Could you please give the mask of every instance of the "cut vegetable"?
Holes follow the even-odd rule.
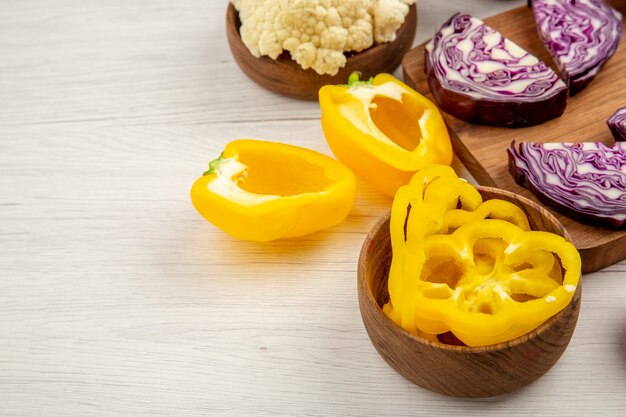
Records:
[[[608,126],[612,133],[616,141],[626,141],[626,107],[622,107],[612,114],[607,121]]]
[[[622,36],[622,15],[601,0],[531,0],[538,33],[562,74],[572,95],[583,89],[596,75],[604,64],[615,52]]]
[[[348,80],[348,85],[325,85],[319,91],[319,100],[321,111],[321,121],[325,137],[332,152],[357,175],[385,194],[394,196],[399,187],[409,182],[415,172],[432,163],[449,165],[452,161],[453,152],[446,124],[434,103],[389,74],[380,74],[368,81],[359,81],[359,73],[353,73]]]
[[[598,142],[570,143],[520,143],[517,149],[514,141],[508,149],[510,172],[518,184],[529,189],[544,203],[552,206],[558,211],[578,221],[600,225],[616,229],[626,227],[626,142],[619,142],[610,147]]]
[[[435,100],[440,108],[458,118],[469,122],[499,126],[520,127],[538,124],[561,115],[566,107],[567,88],[559,76],[544,63],[479,20],[467,14],[456,14],[441,26],[425,49],[425,64],[429,85]]]
[[[210,169],[194,182],[191,191],[191,199],[195,208],[204,218],[235,238],[254,241],[268,241],[302,236],[338,224],[347,216],[354,202],[356,189],[355,177],[350,170],[338,161],[312,150],[282,143],[248,139],[242,139],[229,142],[220,156],[208,164]]]
[[[421,337],[459,344],[455,339],[469,346],[484,346],[510,341],[536,328],[569,304],[579,282],[581,265],[580,256],[575,247],[560,236],[542,230],[530,230],[530,224],[523,210],[510,201],[496,199],[484,201],[480,191],[464,180],[460,179],[450,167],[433,164],[418,171],[408,184],[401,187],[394,198],[389,227],[392,251],[392,258],[388,280],[389,301],[383,307],[383,312],[402,328]],[[455,227],[449,228],[451,218]]]

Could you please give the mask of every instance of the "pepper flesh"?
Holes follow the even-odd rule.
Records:
[[[452,148],[447,128],[437,107],[427,99],[389,74],[381,74],[368,81],[358,81],[358,74],[351,74],[348,85],[326,85],[319,90],[319,100],[322,113],[321,121],[325,137],[331,149],[338,159],[352,169],[355,174],[368,182],[381,192],[393,196],[400,186],[408,183],[417,170],[434,163],[449,165],[452,160]]]
[[[434,165],[417,172],[409,184],[400,188],[393,202],[390,226],[393,255],[388,284],[390,300],[383,309],[392,320],[405,329],[433,340],[433,335],[451,332],[467,346],[483,346],[511,340],[532,330],[563,309],[571,300],[579,282],[581,265],[580,256],[573,245],[560,236],[542,231],[531,231],[523,211],[512,203],[497,199],[484,201],[475,188],[457,176],[451,168]]]
[[[356,190],[355,178],[351,171],[338,161],[314,151],[281,143],[244,139],[231,142],[225,148],[221,156],[209,164],[210,169],[192,185],[191,200],[197,211],[206,219],[230,235],[243,240],[264,241],[301,236],[339,223],[347,216],[354,202]]]

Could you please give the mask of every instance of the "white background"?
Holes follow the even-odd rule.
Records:
[[[243,416],[543,415],[626,415],[626,262],[585,276],[580,321],[568,350],[548,375],[516,393],[492,399],[462,400],[431,393],[402,379],[379,357],[366,335],[358,309],[356,293],[356,265],[359,248],[369,228],[390,208],[390,201],[359,180],[357,202],[347,221],[334,228],[296,240],[262,244],[236,241],[200,218],[189,201],[190,186],[230,140],[244,137],[274,140],[300,145],[330,154],[320,127],[318,103],[288,99],[261,89],[240,72],[229,53],[224,30],[225,1],[207,0],[1,0],[0,7],[0,416],[169,416],[178,415]],[[423,42],[451,13],[462,10],[484,18],[526,1],[467,0],[419,2],[419,28],[415,43]]]

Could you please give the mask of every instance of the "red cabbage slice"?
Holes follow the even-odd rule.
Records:
[[[440,108],[460,119],[470,122],[497,126],[520,127],[538,124],[561,115],[566,107],[567,88],[554,71],[547,65],[478,19],[466,14],[457,13],[440,27],[425,49],[425,67],[430,88],[435,101]]]
[[[626,227],[626,142],[617,142],[611,147],[599,142],[567,143],[520,143],[517,150],[514,141],[508,149],[509,163],[509,171],[517,183],[531,190],[540,201],[553,207],[558,211],[576,220],[617,229]]]
[[[626,141],[626,107],[622,107],[610,116],[607,123],[616,141]]]
[[[615,52],[622,36],[622,15],[616,10],[607,5],[603,0],[531,0],[537,28],[539,35],[567,83],[571,96],[580,91],[594,78],[604,64]]]

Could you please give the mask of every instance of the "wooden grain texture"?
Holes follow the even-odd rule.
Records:
[[[226,30],[228,42],[233,56],[242,71],[258,84],[267,89],[276,93],[295,98],[311,100],[317,100],[319,88],[328,84],[346,84],[350,74],[355,71],[361,72],[361,79],[367,79],[381,73],[392,73],[400,64],[403,56],[412,46],[415,35],[417,22],[416,5],[411,5],[405,21],[396,33],[396,39],[392,42],[376,45],[360,53],[348,56],[345,66],[334,75],[320,75],[312,69],[303,70],[291,57],[286,51],[275,60],[265,57],[254,57],[240,37],[239,30],[241,24],[236,9],[229,4],[226,15]]]
[[[556,363],[565,350],[574,332],[581,304],[582,282],[578,287],[572,300],[566,308],[534,330],[512,341],[481,347],[455,346],[432,342],[410,333],[392,322],[382,311],[383,305],[389,301],[388,278],[392,255],[389,225],[390,216],[388,214],[379,220],[369,233],[362,247],[358,267],[358,291],[360,311],[369,336],[380,355],[394,369],[411,382],[436,392],[457,397],[485,397],[501,395],[524,387],[543,375]],[[571,239],[561,224],[543,208],[527,199],[503,190],[481,186],[479,190],[484,200],[496,198],[512,202],[523,209],[533,230],[547,231]]]
[[[623,41],[617,51],[587,88],[573,97],[569,97],[565,113],[560,117],[536,126],[520,129],[501,128],[467,123],[448,114],[443,115],[450,129],[454,150],[457,155],[480,184],[498,187],[516,192],[537,201],[529,191],[517,185],[509,173],[506,148],[513,141],[564,142],[601,141],[607,143],[613,143],[612,135],[606,125],[606,119],[618,108],[626,105],[626,46]],[[577,222],[550,209],[570,232],[583,260],[583,270],[590,273],[626,258],[626,230],[616,231]],[[554,68],[553,63],[537,34],[531,9],[523,6],[486,19],[486,23]],[[422,44],[406,54],[403,60],[404,80],[419,91],[431,96],[424,71],[424,52]],[[626,0],[607,1],[626,15]]]
[[[380,358],[367,336],[359,312],[355,285],[358,252],[369,229],[390,208],[390,201],[359,179],[356,205],[344,224],[300,239],[262,244],[236,241],[201,219],[188,200],[192,183],[230,140],[244,137],[275,140],[311,148],[331,156],[321,130],[318,104],[269,93],[241,72],[231,56],[225,36],[223,0],[54,0],[1,0],[0,15],[0,417],[264,416],[503,416],[620,416],[626,414],[626,294],[624,261],[586,277],[579,323],[567,351],[549,373],[529,386],[505,397],[470,401],[441,396],[407,382]],[[524,2],[493,0],[420,0],[416,43],[425,40],[444,19],[460,8],[485,17]]]

